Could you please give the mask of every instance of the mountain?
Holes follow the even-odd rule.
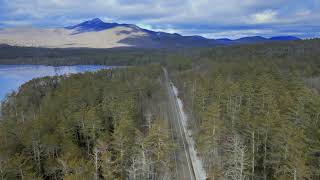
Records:
[[[268,41],[268,39],[260,36],[253,36],[251,37],[245,37],[238,39],[234,40],[234,42],[241,43],[251,43],[264,42]]]
[[[95,19],[88,21],[86,21],[82,23],[72,26],[65,27],[67,28],[65,29],[69,29],[78,31],[80,33],[85,32],[96,31],[100,31],[112,28],[119,26],[119,24],[117,23],[105,23],[101,20],[99,18],[95,18]]]
[[[175,48],[198,47],[207,47],[219,45],[247,44],[252,43],[260,43],[274,41],[285,41],[298,40],[300,39],[292,36],[280,36],[269,38],[265,38],[260,36],[246,37],[234,40],[225,38],[219,39],[208,39],[201,36],[185,36],[175,33],[158,32],[144,29],[132,24],[107,23],[98,18],[97,18],[75,25],[62,28],[50,28],[46,29],[34,28],[9,28],[0,30],[0,44],[6,44],[14,46],[46,47],[53,48],[73,48],[77,47],[98,48],[136,47],[139,48]]]
[[[227,38],[217,39],[217,41],[221,44],[227,45],[242,44],[248,44],[259,43],[263,43],[275,41],[293,41],[300,40],[302,39],[292,36],[277,36],[269,38],[267,38],[260,36],[251,36],[249,37],[245,37],[233,40]]]
[[[73,26],[64,27],[66,28],[64,29],[74,30],[78,33],[90,32],[94,31],[93,32],[101,31],[113,28],[120,27],[124,27],[131,28],[137,30],[141,29],[140,28],[134,25],[128,24],[109,23],[106,23],[101,20],[102,19],[96,18]]]
[[[289,41],[300,40],[302,39],[292,36],[278,36],[270,38],[270,40],[277,41]]]

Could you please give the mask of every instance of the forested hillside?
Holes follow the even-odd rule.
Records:
[[[12,93],[2,105],[2,118],[0,122],[0,179],[137,179],[158,179],[169,175],[171,164],[170,155],[175,147],[169,138],[168,121],[160,110],[165,97],[162,86],[160,66],[155,65],[142,68],[126,68],[115,70],[106,70],[95,73],[88,73],[76,75],[35,79],[22,86],[18,93]]]

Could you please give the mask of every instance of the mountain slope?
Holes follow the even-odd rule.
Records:
[[[226,45],[241,44],[256,43],[274,41],[278,41],[299,40],[298,38],[290,36],[281,36],[268,39],[260,36],[246,37],[234,40],[226,39],[209,39],[199,36],[183,36],[176,33],[172,34],[164,32],[159,32],[143,29],[135,25],[129,24],[106,23],[99,19],[97,18],[75,25],[62,28],[41,29],[35,28],[11,28],[0,30],[0,44],[6,44],[14,46],[40,47],[57,48],[72,48],[76,47],[99,48],[133,47],[146,48],[175,48],[198,47],[207,47],[219,45]]]
[[[7,29],[0,32],[0,44],[6,44],[14,46],[38,47],[59,48],[88,47],[89,48],[104,48],[125,47],[130,45],[120,43],[120,41],[129,37],[137,37],[147,35],[143,32],[139,31],[138,32],[134,31],[133,32],[131,28],[119,26],[112,28],[108,29],[99,31],[93,31],[81,33],[77,30],[60,28],[56,29],[41,29],[27,28]]]

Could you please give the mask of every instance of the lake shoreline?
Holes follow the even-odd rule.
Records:
[[[110,69],[117,68],[117,66],[92,65],[88,65],[60,66],[36,65],[0,65],[0,82],[1,86],[0,91],[0,101],[3,101],[5,99],[6,95],[18,90],[20,86],[29,81],[36,78],[40,78],[50,76],[59,76],[64,75],[81,73],[88,72],[93,72],[106,69]]]

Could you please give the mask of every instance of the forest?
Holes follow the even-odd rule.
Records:
[[[0,179],[132,179],[155,179],[168,173],[170,169],[170,153],[175,148],[169,137],[168,122],[164,115],[157,111],[162,105],[164,95],[161,86],[161,67],[156,65],[152,65],[145,68],[125,68],[117,70],[106,70],[95,73],[78,74],[67,77],[49,77],[33,80],[22,86],[19,92],[11,94],[3,104],[2,109],[2,119],[0,125]]]
[[[172,70],[175,82],[183,93],[182,96],[190,113],[189,115],[193,120],[189,126],[197,134],[196,139],[199,152],[204,160],[204,165],[209,177],[213,179],[231,179],[235,180],[244,179],[319,179],[320,171],[320,130],[319,115],[320,111],[319,80],[320,61],[319,57],[319,41],[310,41],[301,43],[295,47],[282,44],[275,45],[269,48],[264,45],[259,45],[220,49],[213,49],[201,55],[196,59],[190,59],[189,64],[183,63],[171,63]]]
[[[102,50],[52,49],[23,48],[3,46],[9,51],[0,51],[0,64],[42,64],[53,65],[92,64],[123,65],[129,67],[68,76],[50,77],[35,79],[25,84],[17,92],[10,94],[2,104],[2,113],[0,124],[0,178],[6,179],[172,179],[173,159],[172,155],[177,146],[170,137],[170,119],[168,115],[168,99],[164,83],[162,67],[167,68],[170,77],[179,90],[189,121],[188,127],[194,133],[198,154],[202,160],[208,179],[249,180],[281,180],[320,179],[320,39],[309,40],[289,42],[266,43],[250,45],[220,46],[210,48],[188,49],[167,49],[157,50],[135,49]],[[17,53],[11,53],[16,48]]]
[[[200,69],[185,71],[176,74],[177,82],[184,93],[183,97],[188,104],[189,110],[194,120],[191,126],[197,132],[197,141],[200,152],[205,160],[205,166],[211,177],[233,179],[314,179],[319,176],[320,164],[320,150],[319,117],[320,99],[317,91],[306,87],[303,81],[292,73],[284,74],[276,67],[267,63],[260,62],[258,63],[243,63],[239,64],[221,63],[208,65]]]

